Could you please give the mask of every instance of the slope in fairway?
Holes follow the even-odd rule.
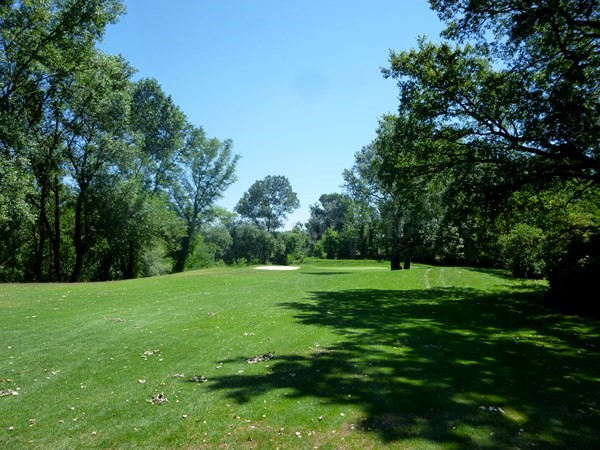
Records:
[[[0,285],[0,448],[144,447],[195,448],[451,448],[479,447],[508,448],[600,448],[600,368],[597,364],[600,332],[597,321],[558,315],[541,307],[542,285],[515,281],[498,272],[418,266],[408,271],[390,272],[385,265],[334,262],[305,265],[295,271],[264,271],[249,269],[213,269],[166,277],[120,282],[68,285]]]

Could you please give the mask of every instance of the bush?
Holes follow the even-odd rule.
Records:
[[[554,307],[568,313],[591,315],[600,317],[600,303],[597,297],[597,284],[600,279],[600,228],[588,228],[586,229],[573,229],[558,236],[549,252],[549,258],[547,276],[550,287],[545,299],[547,305]]]
[[[164,275],[170,273],[174,263],[173,259],[166,256],[167,252],[163,245],[158,244],[142,253],[142,276],[147,277]]]
[[[508,268],[515,277],[524,278],[543,278],[545,265],[544,260],[544,249],[545,237],[542,230],[525,224],[518,224],[512,228],[508,234],[500,236],[498,240],[503,264]]]

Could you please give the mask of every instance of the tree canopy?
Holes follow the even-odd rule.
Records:
[[[551,281],[551,292],[565,291],[564,286],[579,287],[592,281],[591,272],[599,273],[598,255],[593,244],[599,228],[597,209],[600,191],[599,119],[600,105],[600,7],[598,2],[586,0],[555,0],[544,2],[524,0],[430,0],[431,6],[448,25],[442,36],[448,40],[436,45],[420,37],[416,49],[390,53],[390,66],[383,71],[385,76],[396,79],[400,92],[398,113],[385,118],[372,145],[372,168],[364,172],[366,183],[375,181],[385,194],[393,196],[396,211],[400,211],[404,230],[410,224],[412,233],[400,233],[392,248],[418,242],[421,257],[426,253],[422,238],[430,234],[427,228],[440,236],[457,235],[466,262],[479,264],[503,260],[519,274],[545,274]],[[567,269],[560,261],[576,260],[568,255],[576,249],[585,264]],[[532,258],[523,255],[525,247]]]
[[[235,211],[243,217],[253,223],[260,228],[270,232],[280,229],[284,224],[285,220],[290,213],[297,209],[300,205],[297,195],[293,190],[289,180],[284,176],[268,176],[253,183],[247,192],[245,192],[235,207]]]

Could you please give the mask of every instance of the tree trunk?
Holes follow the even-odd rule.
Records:
[[[77,199],[75,212],[74,235],[73,241],[75,253],[75,262],[73,270],[69,280],[71,282],[75,282],[79,281],[83,267],[86,249],[83,240],[83,225],[82,221],[83,209],[83,200],[81,192]]]
[[[59,197],[59,181],[56,175],[54,185],[54,201],[54,238],[52,243],[53,247],[54,269],[55,277],[56,281],[60,282],[63,281],[63,274],[60,249],[61,245],[60,214]]]
[[[409,270],[411,265],[411,260],[409,259],[405,259],[404,264],[404,268],[405,270]]]
[[[135,259],[136,254],[134,242],[130,242],[128,247],[127,258],[126,266],[125,271],[123,274],[124,279],[131,279],[135,278]]]
[[[391,256],[390,260],[391,264],[391,270],[393,271],[398,270],[402,270],[402,267],[400,262],[400,258],[398,254],[394,254],[394,252]]]
[[[34,271],[35,281],[42,282],[44,277],[43,271],[44,255],[44,250],[46,243],[46,239],[47,237],[45,224],[46,220],[46,207],[47,189],[43,182],[42,184],[40,198],[40,208],[38,220],[39,241],[35,253],[35,267]]]
[[[190,251],[191,243],[191,237],[188,231],[188,234],[182,238],[181,243],[181,249],[178,255],[177,260],[173,268],[174,272],[183,272],[185,268],[185,264]]]

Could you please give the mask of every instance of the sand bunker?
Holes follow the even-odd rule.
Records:
[[[275,265],[271,265],[269,266],[257,266],[256,269],[259,270],[277,270],[281,271],[292,270],[296,270],[300,268],[301,267],[295,266],[287,266]]]

